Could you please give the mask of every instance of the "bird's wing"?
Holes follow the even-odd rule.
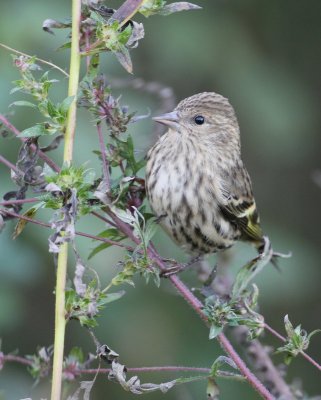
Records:
[[[235,225],[235,227],[241,231],[241,236],[243,240],[247,240],[262,243],[263,237],[263,233],[260,224],[259,216],[257,210],[255,201],[252,193],[251,182],[248,173],[244,167],[243,168],[239,168],[231,174],[229,174],[224,184],[224,197],[225,199],[224,204],[219,205],[222,214],[226,220]]]

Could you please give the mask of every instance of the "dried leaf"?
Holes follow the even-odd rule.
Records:
[[[250,282],[270,261],[273,255],[273,251],[271,247],[270,242],[267,237],[265,240],[265,245],[263,253],[249,262],[241,268],[236,277],[232,290],[232,299],[236,300],[241,296],[243,292],[248,286]]]
[[[47,19],[43,22],[42,29],[46,32],[47,32],[51,34],[54,34],[52,28],[56,29],[60,29],[64,28],[71,27],[71,21],[63,22],[58,21],[53,19]]]
[[[13,235],[13,239],[15,239],[21,234],[28,222],[29,221],[27,221],[23,219],[19,219],[19,220],[15,227]],[[33,219],[38,209],[43,206],[44,203],[42,202],[37,205],[34,206],[29,209],[24,213],[21,215],[32,219]]]
[[[119,47],[119,50],[114,52],[117,58],[120,63],[125,69],[128,73],[132,74],[133,72],[133,68],[131,58],[129,52],[129,50],[123,45]]]
[[[142,23],[138,23],[134,21],[133,20],[132,33],[130,37],[127,42],[126,46],[133,48],[136,48],[138,45],[139,40],[143,39],[144,37],[145,32],[144,31],[144,27]]]
[[[194,10],[198,10],[203,8],[199,6],[188,2],[176,2],[164,6],[159,12],[160,15],[162,15],[166,16],[176,12]]]
[[[83,396],[83,400],[90,400],[90,393],[92,389],[96,379],[96,378],[91,381],[82,381],[80,382],[80,386],[72,396],[68,396],[67,400],[79,400],[81,399],[80,394],[81,396],[81,390],[84,390]]]
[[[87,286],[84,282],[83,284],[83,276],[85,271],[85,267],[81,261],[79,257],[77,260],[76,268],[75,266],[75,272],[74,279],[73,281],[76,292],[79,296],[83,296],[86,292]]]

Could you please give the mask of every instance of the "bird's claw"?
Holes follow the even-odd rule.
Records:
[[[203,256],[199,255],[190,260],[188,263],[182,264],[184,263],[179,263],[176,261],[172,259],[164,259],[163,261],[166,263],[170,263],[172,266],[160,272],[160,277],[168,278],[169,277],[178,273],[188,268],[203,258]]]

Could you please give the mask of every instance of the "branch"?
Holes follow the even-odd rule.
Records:
[[[28,199],[12,200],[4,201],[0,202],[0,206],[8,206],[16,204],[20,204],[33,203],[41,200],[37,198],[30,198]],[[0,157],[1,159],[1,155]]]
[[[106,243],[120,247],[132,252],[135,250],[132,246],[128,246],[113,240],[106,238],[104,238],[86,233],[78,231],[75,232],[76,235],[88,238]],[[37,225],[48,228],[52,228],[50,224],[21,215],[12,211],[7,210],[3,209],[4,210],[0,210],[0,214],[6,214],[16,218],[21,219],[34,224]]]
[[[16,172],[17,174],[19,171],[19,169],[17,167],[4,157],[0,155],[0,163],[4,164],[6,166],[10,169]]]
[[[198,367],[176,366],[154,366],[152,367],[126,367],[127,371],[136,373],[137,372],[145,373],[152,372],[164,372],[162,371],[171,372],[194,372],[208,374],[210,373],[211,369],[207,368]],[[10,354],[6,355],[0,352],[0,364],[2,365],[6,362],[14,362],[25,365],[31,366],[33,363],[33,361],[27,358]],[[108,373],[112,370],[108,368],[98,368],[100,369],[92,368],[88,369],[80,368],[72,371],[78,374],[89,374],[104,373]]]
[[[102,129],[101,123],[99,121],[96,126],[97,126],[98,137],[100,146],[101,155],[102,159],[103,179],[103,180],[105,184],[105,190],[107,194],[107,196],[110,190],[110,183],[109,164],[106,155],[106,151]]]

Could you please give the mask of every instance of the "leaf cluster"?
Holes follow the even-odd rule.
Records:
[[[315,330],[308,334],[305,330],[304,331],[299,324],[295,329],[289,319],[288,314],[284,318],[285,329],[287,334],[287,341],[285,345],[277,349],[276,353],[285,353],[285,362],[288,366],[295,357],[300,353],[308,348],[311,339],[316,333],[320,333],[321,331],[320,329]]]
[[[49,79],[49,71],[45,72],[38,80],[35,76],[33,72],[41,70],[40,66],[35,63],[35,57],[20,56],[18,57],[14,56],[14,63],[20,72],[22,79],[14,81],[15,86],[11,91],[12,94],[18,91],[30,95],[36,103],[23,100],[13,102],[10,106],[25,106],[37,109],[46,120],[22,131],[19,137],[37,137],[47,135],[52,135],[56,133],[64,133],[67,119],[67,115],[70,105],[73,100],[73,97],[68,97],[60,103],[54,104],[48,97],[51,86],[58,81],[55,79]]]
[[[69,166],[64,166],[58,174],[47,168],[44,173],[47,184],[45,188],[48,194],[42,197],[44,203],[44,207],[53,209],[54,210],[59,210],[70,200],[72,193],[76,193],[77,205],[77,215],[80,216],[85,215],[97,208],[94,201],[95,179],[95,172],[92,170],[86,170],[83,166],[79,167]]]
[[[209,337],[212,339],[222,332],[225,326],[235,326],[244,325],[248,327],[250,339],[258,337],[264,329],[264,317],[257,312],[259,289],[254,283],[249,289],[249,284],[253,279],[263,268],[269,262],[272,252],[266,252],[244,265],[238,272],[231,290],[231,294],[224,297],[220,297],[216,295],[212,295],[206,298],[205,303],[204,312],[208,319],[210,324],[210,332]],[[265,247],[269,248],[269,242]]]

